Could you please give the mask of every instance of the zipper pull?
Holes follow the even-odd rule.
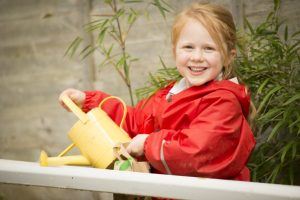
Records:
[[[174,94],[170,92],[169,92],[166,97],[167,102],[172,102],[172,97]]]

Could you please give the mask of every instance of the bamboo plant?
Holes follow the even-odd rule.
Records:
[[[77,55],[83,59],[92,54],[96,51],[101,53],[104,57],[99,66],[112,66],[118,73],[127,87],[132,105],[134,104],[134,98],[131,85],[130,70],[132,63],[138,59],[131,55],[126,48],[126,41],[131,29],[139,17],[144,16],[148,17],[148,9],[152,6],[156,7],[163,17],[166,18],[166,13],[170,11],[171,9],[170,5],[164,0],[112,0],[104,0],[104,4],[108,5],[110,9],[110,13],[100,13],[93,16],[96,19],[85,25],[84,30],[88,33],[96,35],[95,41],[86,45],[82,49],[80,45],[85,41],[81,36],[76,37],[70,45],[65,54],[71,57]],[[141,4],[140,9],[136,9],[132,4]]]
[[[239,44],[240,53],[237,62],[237,72],[247,84],[251,90],[254,103],[257,108],[257,113],[254,131],[257,141],[256,148],[250,160],[249,166],[252,172],[252,178],[254,181],[286,184],[300,184],[299,176],[300,156],[300,83],[299,75],[300,63],[299,49],[300,49],[299,31],[291,34],[290,35],[288,26],[279,17],[279,12],[280,0],[274,0],[274,9],[262,23],[254,27],[245,19],[247,30]]]

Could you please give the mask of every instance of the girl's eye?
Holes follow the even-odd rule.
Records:
[[[207,51],[213,51],[216,50],[212,47],[205,47],[204,49]]]
[[[189,49],[193,49],[193,46],[189,45],[187,45],[182,48]]]

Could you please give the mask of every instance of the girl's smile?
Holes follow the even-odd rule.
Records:
[[[204,71],[205,69],[206,71],[207,67],[195,66],[188,66],[188,68],[191,72],[191,74],[196,75],[201,75]]]

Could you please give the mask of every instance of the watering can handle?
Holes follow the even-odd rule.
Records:
[[[67,107],[78,117],[83,124],[84,124],[88,121],[88,117],[74,102],[66,95],[65,94],[62,98],[62,100]]]
[[[69,109],[79,118],[81,122],[85,124],[89,119],[87,115],[66,95],[65,94],[62,98],[62,100]],[[100,103],[99,105],[100,109],[104,102],[105,102],[110,99],[116,99],[120,101],[122,103],[123,107],[123,114],[122,119],[120,125],[120,127],[122,127],[125,121],[126,116],[127,112],[127,107],[123,100],[121,98],[114,96],[111,96],[104,98]]]
[[[116,99],[122,103],[123,109],[123,114],[122,119],[119,126],[122,128],[125,121],[126,116],[127,112],[127,107],[125,103],[121,98],[114,96],[109,96],[105,98],[100,102],[99,106],[100,110],[102,106],[104,102],[105,102],[110,99]]]

